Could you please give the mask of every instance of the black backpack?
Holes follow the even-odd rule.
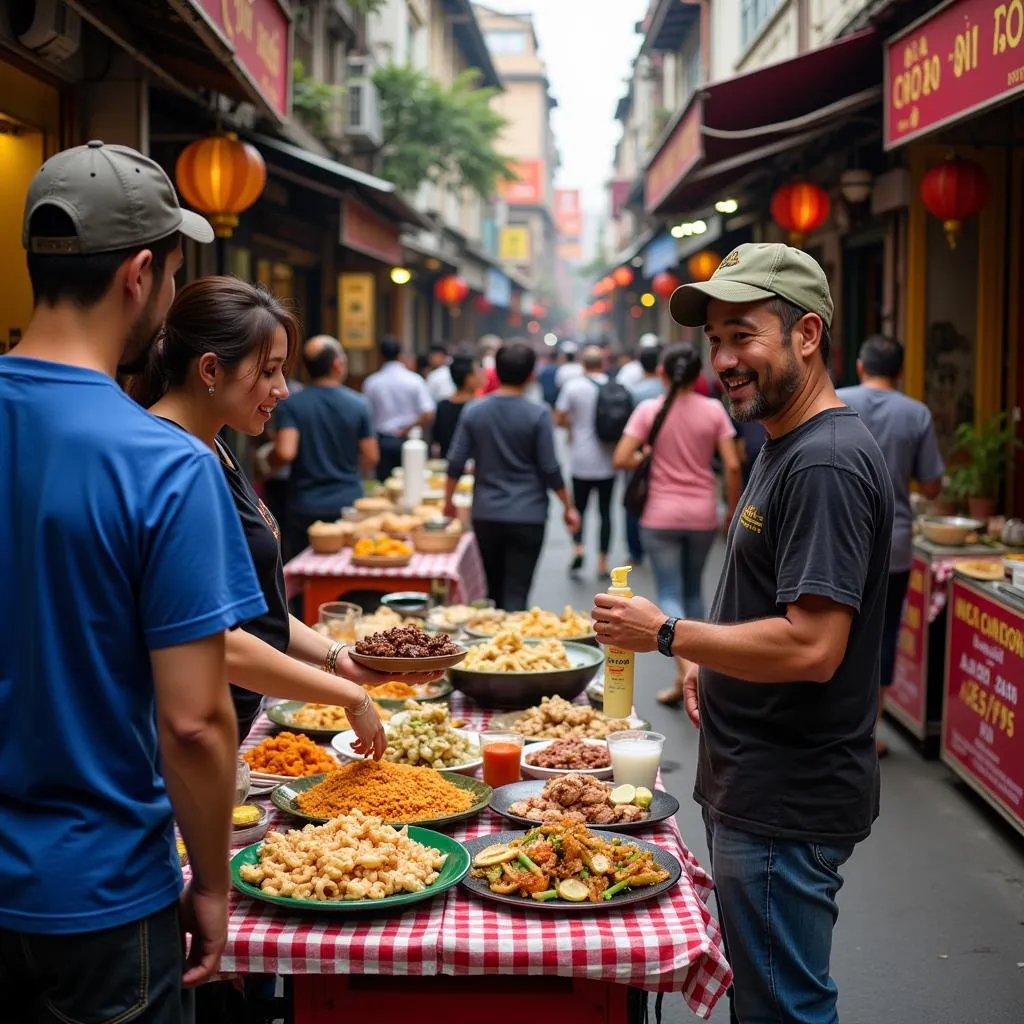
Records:
[[[598,384],[598,394],[595,409],[595,433],[601,442],[609,444],[617,444],[623,433],[635,406],[631,392],[620,383],[610,378],[605,384]]]

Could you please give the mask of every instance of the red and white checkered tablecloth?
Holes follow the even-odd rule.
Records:
[[[291,597],[300,592],[303,578],[334,576],[350,578],[375,578],[392,577],[402,579],[447,580],[450,586],[448,604],[468,603],[486,597],[486,584],[480,552],[473,533],[468,531],[462,535],[455,551],[445,554],[415,553],[408,565],[400,568],[369,568],[352,565],[352,548],[345,548],[336,554],[318,554],[307,548],[284,566],[287,595]]]
[[[227,973],[410,975],[557,975],[632,986],[651,991],[680,992],[697,1017],[706,1018],[732,981],[718,926],[707,907],[712,881],[685,844],[674,819],[641,834],[669,851],[681,861],[684,871],[678,886],[660,898],[615,911],[571,917],[523,911],[478,899],[459,886],[434,899],[391,914],[302,915],[233,894],[223,969]],[[508,823],[489,809],[451,834],[460,841],[509,828]],[[474,728],[484,728],[491,715],[467,704],[458,692],[450,700],[453,717],[466,718]],[[273,728],[263,716],[245,745],[254,745]],[[290,828],[292,820],[274,811],[273,827]]]

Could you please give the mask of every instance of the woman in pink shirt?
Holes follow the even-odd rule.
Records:
[[[726,523],[730,522],[740,498],[741,472],[733,425],[720,401],[695,392],[701,369],[701,357],[690,343],[679,343],[666,348],[659,371],[669,388],[668,395],[639,403],[632,415],[613,455],[616,469],[635,469],[648,448],[648,439],[654,434],[648,496],[640,521],[644,550],[649,554],[656,581],[659,605],[669,616],[701,618],[706,614],[701,592],[702,570],[719,528],[717,480],[711,466],[714,453],[718,451],[725,471],[728,509]],[[657,695],[662,703],[673,704],[682,699],[682,664],[674,687]]]

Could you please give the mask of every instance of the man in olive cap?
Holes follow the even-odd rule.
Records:
[[[737,421],[762,421],[770,437],[755,464],[728,537],[724,568],[708,622],[668,618],[649,601],[597,595],[593,614],[601,643],[684,658],[695,664],[685,680],[687,713],[700,732],[695,798],[702,805],[723,929],[734,976],[732,1020],[835,1024],[837,993],[829,968],[841,868],[878,814],[878,764],[873,736],[893,513],[892,487],[881,451],[858,416],[838,399],[827,371],[833,305],[825,273],[810,255],[782,244],[745,244],[727,255],[710,281],[681,286],[670,299],[671,314],[680,324],[705,327],[712,360]]]

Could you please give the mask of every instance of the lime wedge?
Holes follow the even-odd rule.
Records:
[[[645,787],[638,787],[636,791],[633,803],[641,809],[645,809],[649,808],[653,800],[653,793]]]
[[[634,803],[637,793],[636,788],[629,784],[624,784],[613,789],[609,796],[610,803],[614,805],[622,805]]]

